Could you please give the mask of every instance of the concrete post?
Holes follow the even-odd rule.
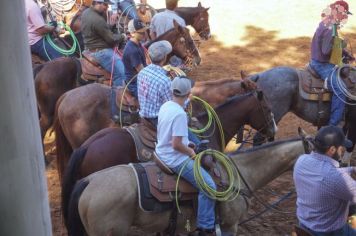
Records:
[[[0,110],[0,235],[5,236],[51,236],[52,232],[45,173],[44,159],[42,149],[32,73],[30,53],[28,44],[27,35],[24,0],[5,0],[0,9]]]

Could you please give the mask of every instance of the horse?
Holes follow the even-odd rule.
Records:
[[[38,103],[39,110],[41,114],[40,122],[42,138],[42,140],[48,129],[52,126],[55,108],[55,105],[59,97],[66,92],[80,85],[88,83],[87,81],[81,79],[82,70],[81,69],[80,62],[74,58],[60,58],[36,67],[34,74],[35,80],[36,95]],[[173,51],[168,57],[175,55],[187,60],[192,57],[195,64],[199,64],[201,60],[198,49],[196,47],[189,33],[188,29],[175,24],[175,28],[167,32],[151,42],[148,46],[154,42],[161,40],[168,40],[172,45]]]
[[[111,91],[109,87],[97,84],[92,84],[69,91],[62,96],[58,101],[56,106],[54,127],[55,135],[57,158],[57,166],[59,175],[61,176],[66,165],[74,148],[78,148],[91,136],[98,131],[105,128],[117,126],[115,122],[112,118],[112,106]],[[226,79],[222,80],[203,82],[197,82],[192,91],[192,95],[198,95],[211,104],[220,104],[226,101],[230,97],[243,92],[253,91],[256,87],[255,83],[247,80],[242,81]]]
[[[116,165],[138,162],[134,140],[126,129],[116,128],[106,128],[93,135],[78,149],[74,151],[71,157],[63,179],[62,189],[63,209],[67,209],[67,203],[74,184],[78,179],[100,170]],[[216,108],[216,112],[222,125],[223,136],[226,140],[230,140],[242,125],[247,124],[264,134],[267,138],[274,135],[277,129],[273,119],[273,115],[270,111],[269,105],[261,91],[254,91],[246,94],[235,96]],[[222,150],[225,148],[221,142],[221,137],[219,132],[214,132],[215,127],[211,127],[207,132],[212,134],[209,139],[211,148],[218,150]],[[202,113],[196,117],[205,124],[209,119],[207,113]]]
[[[252,75],[249,78],[257,83],[258,87],[266,94],[266,96],[271,103],[273,113],[275,117],[277,124],[288,111],[292,112],[302,119],[313,124],[317,124],[319,118],[318,116],[319,110],[322,111],[323,115],[318,125],[326,125],[329,119],[330,111],[330,102],[323,102],[320,104],[316,101],[311,101],[303,99],[299,94],[299,77],[296,69],[291,67],[281,66],[283,67],[276,67],[263,72]],[[352,153],[356,142],[356,106],[347,106],[348,113],[346,116],[346,125],[345,130],[348,137],[353,142],[354,146],[346,150]],[[356,81],[356,75],[354,67],[345,66],[340,69],[340,75],[345,78],[349,77],[352,81]],[[257,136],[257,143],[261,141]]]
[[[153,232],[161,232],[168,226],[171,212],[169,210],[159,213],[145,212],[139,207],[138,192],[135,174],[132,168],[128,165],[119,165],[95,173],[81,180],[75,185],[67,212],[68,212],[66,223],[69,235],[108,235],[116,236],[127,235],[131,226],[138,228],[146,233]],[[287,170],[293,167],[294,162],[299,155],[305,153],[302,139],[289,139],[270,143],[231,155],[230,158],[237,168],[240,174],[242,182],[241,190],[247,194],[240,194],[235,200],[224,202],[219,202],[217,212],[219,212],[221,230],[228,235],[237,235],[238,224],[245,215],[249,206],[249,197],[254,196],[255,191],[264,186]],[[185,216],[194,216],[189,218],[191,224],[195,224],[195,213],[191,206],[184,205],[180,207],[183,213],[178,215],[176,229],[177,233],[183,233],[186,222]]]

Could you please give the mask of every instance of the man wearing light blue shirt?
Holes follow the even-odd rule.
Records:
[[[293,176],[297,194],[297,216],[301,226],[309,231],[315,236],[346,236],[356,235],[356,231],[351,228],[347,223],[348,212],[350,204],[356,204],[356,183],[351,176],[351,173],[356,171],[355,167],[340,168],[338,161],[345,151],[345,147],[350,147],[352,144],[350,140],[346,139],[341,129],[335,126],[327,126],[320,129],[316,136],[314,141],[315,147],[315,152],[300,156],[295,164]]]

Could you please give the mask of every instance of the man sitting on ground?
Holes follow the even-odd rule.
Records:
[[[315,147],[315,151],[310,154],[305,154],[299,157],[295,165],[293,176],[297,194],[297,216],[301,226],[309,231],[314,235],[321,236],[347,236],[356,235],[356,231],[351,228],[347,222],[347,218],[350,204],[356,204],[356,182],[351,178],[351,173],[356,171],[356,167],[339,168],[339,160],[345,151],[345,148],[352,146],[351,141],[345,138],[342,129],[336,126],[327,126],[320,129],[317,134],[314,141]]]

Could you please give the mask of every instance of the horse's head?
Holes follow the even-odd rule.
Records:
[[[258,131],[264,136],[267,138],[275,137],[274,136],[278,129],[275,122],[273,112],[272,114],[271,106],[267,99],[261,90],[255,90],[254,95],[256,99],[257,103],[252,106],[254,106],[248,122],[252,128],[256,129]]]
[[[207,40],[211,37],[209,21],[209,14],[208,12],[209,8],[203,8],[200,2],[198,4],[198,14],[194,17],[193,21],[192,26],[202,39]]]
[[[175,20],[173,20],[174,28],[174,36],[172,40],[167,40],[171,42],[173,50],[172,51],[173,54],[181,58],[186,62],[188,62],[192,61],[193,65],[196,66],[200,64],[201,60],[200,54],[189,32],[188,28],[180,26]]]

